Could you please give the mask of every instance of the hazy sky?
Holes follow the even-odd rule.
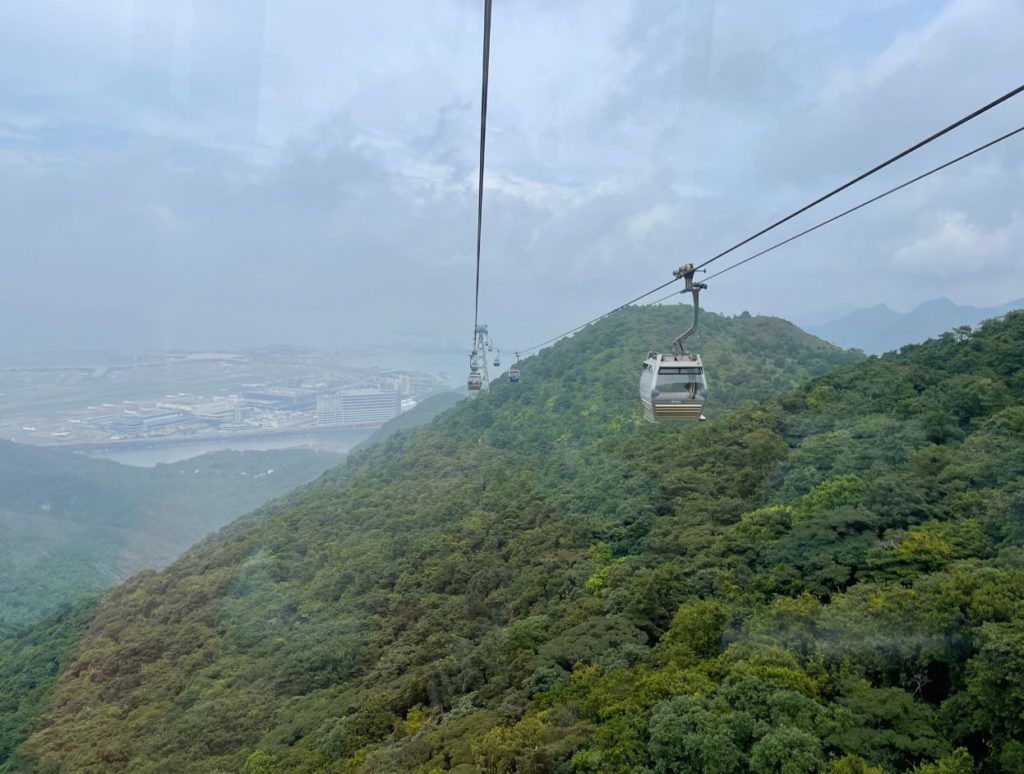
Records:
[[[386,340],[468,342],[471,333],[482,0],[90,0],[39,0],[0,7],[0,301],[3,347],[230,347],[274,342],[327,346]],[[656,285],[684,261],[702,259],[1024,80],[1024,3],[1014,0],[494,0],[481,315],[505,349],[533,344]],[[1024,296],[1024,144],[1021,137],[714,282],[703,298],[713,310],[762,312],[817,322],[880,301],[902,310],[938,295],[985,306]],[[799,221],[780,238],[1024,122],[1023,96]]]

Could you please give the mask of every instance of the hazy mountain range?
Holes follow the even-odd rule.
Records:
[[[806,330],[826,340],[846,348],[858,348],[868,353],[877,354],[897,349],[906,344],[920,342],[962,325],[975,326],[983,320],[1002,315],[1011,310],[1024,308],[1024,298],[993,307],[978,307],[958,304],[947,298],[943,297],[922,303],[907,313],[896,312],[884,304],[856,310],[834,321],[816,326],[805,326]]]
[[[32,622],[64,603],[104,589],[145,568],[161,568],[198,540],[265,502],[309,482],[343,459],[341,455],[302,449],[214,452],[180,462],[147,468],[124,465],[108,460],[84,457],[56,449],[0,441],[0,626]]]

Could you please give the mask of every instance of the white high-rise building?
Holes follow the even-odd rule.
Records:
[[[398,391],[368,388],[347,390],[331,395],[321,395],[317,397],[316,414],[318,426],[361,426],[380,425],[401,413],[401,397]]]

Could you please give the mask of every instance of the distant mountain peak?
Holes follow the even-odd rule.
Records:
[[[853,311],[838,319],[821,325],[807,327],[809,332],[838,345],[876,354],[897,349],[906,344],[917,343],[939,335],[961,325],[975,326],[985,319],[1000,316],[1013,309],[1024,308],[1024,298],[993,307],[977,307],[958,304],[945,296],[923,302],[907,313],[896,312],[883,303]]]
[[[921,303],[913,310],[914,312],[924,310],[947,309],[976,309],[976,307],[958,305],[948,297],[943,296],[938,298],[929,300]]]

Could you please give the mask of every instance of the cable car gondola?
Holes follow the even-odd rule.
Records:
[[[471,353],[470,360],[470,371],[467,382],[467,389],[472,392],[478,392],[482,390],[483,384],[483,379],[481,374],[477,357],[477,353],[475,350]]]
[[[694,268],[692,264],[687,264],[675,272],[676,276],[685,280],[685,288],[680,292],[693,295],[693,321],[690,327],[676,339],[673,346],[674,352],[669,354],[650,352],[643,364],[640,376],[639,390],[646,420],[653,423],[701,421],[705,419],[702,411],[708,387],[703,365],[699,355],[685,351],[684,341],[697,331],[699,310],[699,292],[705,285],[693,282]]]
[[[518,365],[520,358],[519,354],[517,351],[514,355],[513,365],[508,372],[508,378],[509,382],[515,384],[519,383],[521,374]]]
[[[493,366],[496,368],[500,367],[500,350],[498,350],[498,351],[494,358],[493,362]]]

